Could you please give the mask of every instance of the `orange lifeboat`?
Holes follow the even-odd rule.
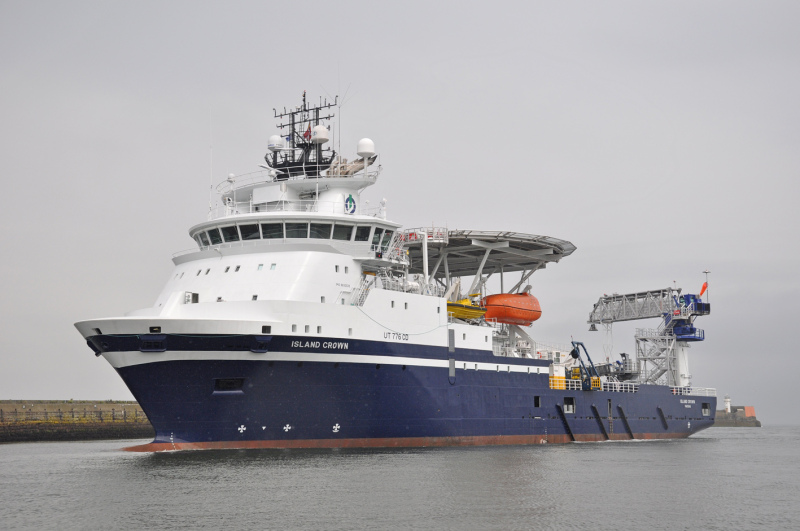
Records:
[[[481,305],[487,309],[483,319],[495,319],[498,323],[511,324],[523,326],[528,326],[534,321],[540,318],[542,312],[540,306],[539,301],[533,296],[528,293],[516,294],[503,293],[503,294],[490,295],[481,300]]]

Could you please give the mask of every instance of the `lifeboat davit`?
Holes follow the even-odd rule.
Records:
[[[516,294],[503,293],[503,294],[490,295],[484,298],[481,302],[481,306],[486,308],[484,319],[494,319],[499,323],[528,326],[534,321],[538,320],[542,314],[539,302],[534,296],[528,293]]]

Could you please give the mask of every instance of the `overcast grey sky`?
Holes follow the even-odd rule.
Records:
[[[696,293],[710,268],[712,315],[698,321],[708,340],[692,347],[694,385],[714,387],[738,404],[751,404],[766,423],[800,423],[795,384],[800,375],[793,321],[800,296],[797,201],[800,196],[800,4],[793,2],[192,2],[0,2],[0,172],[6,196],[0,215],[2,302],[0,306],[0,399],[131,398],[109,364],[95,357],[72,325],[76,320],[116,315],[152,304],[171,270],[171,253],[193,246],[186,229],[206,217],[210,171],[209,145],[213,143],[213,180],[256,169],[276,128],[271,108],[297,105],[304,89],[313,97],[348,93],[342,112],[342,149],[350,157],[359,137],[373,138],[385,170],[367,198],[388,198],[389,217],[409,227],[432,223],[457,228],[543,234],[572,241],[579,250],[530,279],[545,312],[532,331],[542,341],[585,340],[597,358],[602,358],[602,333],[588,334],[585,320],[600,295],[677,286]],[[615,327],[615,351],[634,351],[633,328],[655,322]]]

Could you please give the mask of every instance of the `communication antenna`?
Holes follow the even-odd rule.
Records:
[[[213,179],[213,123],[211,106],[209,106],[209,154],[210,176],[209,199],[209,214],[212,209]]]

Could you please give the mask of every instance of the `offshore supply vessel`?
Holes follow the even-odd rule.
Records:
[[[331,122],[338,99],[309,104],[304,93],[302,105],[274,112],[280,134],[270,138],[264,164],[254,173],[230,177],[217,187],[222,203],[188,231],[197,247],[173,256],[175,267],[153,306],[120,316],[75,323],[92,350],[115,368],[147,415],[157,433],[153,442],[132,448],[143,451],[212,448],[371,447],[518,444],[686,437],[713,424],[716,405],[715,390],[691,386],[686,349],[704,336],[693,321],[711,309],[700,297],[671,289],[601,297],[588,322],[608,327],[615,321],[654,316],[663,319],[658,329],[637,332],[637,355],[595,365],[582,343],[546,344],[532,339],[530,326],[543,312],[526,282],[534,272],[573,253],[576,247],[566,240],[520,233],[426,228],[404,229],[386,217],[385,201],[370,209],[361,192],[376,182],[381,170],[372,140],[358,141],[357,157],[350,162],[330,148]],[[501,293],[487,294],[486,281],[496,272],[501,280]]]

